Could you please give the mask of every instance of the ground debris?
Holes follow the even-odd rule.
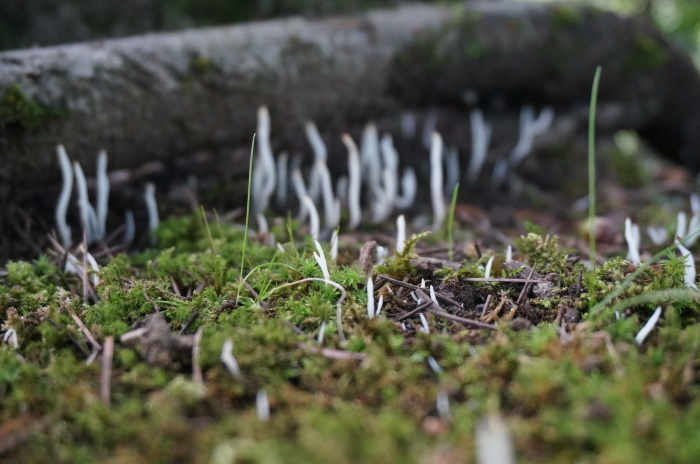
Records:
[[[194,341],[194,335],[179,335],[172,332],[162,313],[153,313],[146,316],[143,320],[136,323],[134,329],[121,336],[120,341],[127,346],[139,346],[148,365],[153,365],[166,367],[170,366],[175,362],[181,362],[190,358]]]

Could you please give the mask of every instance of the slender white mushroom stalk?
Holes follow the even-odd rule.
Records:
[[[497,187],[502,185],[506,178],[508,171],[508,159],[500,159],[495,162],[493,170],[492,179],[492,185]]]
[[[17,334],[14,328],[9,328],[5,333],[3,337],[3,343],[8,344],[14,349],[17,350],[19,347]]]
[[[265,234],[269,232],[269,229],[267,220],[263,213],[259,213],[256,217],[258,224],[258,232],[262,234]]]
[[[317,261],[322,272],[323,276],[326,281],[331,281],[328,267],[323,250],[318,240],[314,239],[315,246],[318,252],[313,252],[314,259]]]
[[[109,178],[107,174],[107,155],[105,150],[103,150],[98,154],[96,179],[97,183],[97,192],[96,209],[98,229],[97,230],[95,240],[103,240],[106,235],[106,223],[108,211],[108,203],[110,188]]]
[[[411,167],[406,167],[401,180],[401,194],[396,197],[394,201],[394,206],[399,209],[405,209],[411,207],[414,201],[417,191],[417,180],[415,172]]]
[[[520,125],[520,133],[518,142],[510,155],[509,162],[511,169],[515,168],[531,151],[535,138],[546,131],[552,123],[554,118],[554,111],[550,108],[545,108],[541,111],[539,116],[535,119],[534,113],[531,107],[527,106],[521,110]]]
[[[647,322],[635,337],[635,342],[638,346],[642,344],[645,339],[653,329],[656,325],[661,315],[662,311],[662,307],[658,306],[650,318]]]
[[[445,166],[446,178],[445,182],[444,195],[450,196],[459,182],[460,176],[460,171],[459,154],[456,148],[453,147],[446,150],[445,157]]]
[[[242,380],[242,374],[238,363],[233,353],[233,341],[230,337],[224,342],[220,356],[220,360],[225,366],[234,378],[238,380]]]
[[[488,261],[486,265],[484,273],[484,277],[485,279],[489,279],[491,277],[490,273],[491,273],[492,264],[494,259],[493,255]]]
[[[649,226],[647,228],[647,232],[654,245],[660,245],[664,243],[668,240],[668,233],[664,227],[660,226],[655,227]]]
[[[386,167],[382,171],[382,183],[385,187],[381,190],[383,194],[375,198],[373,212],[373,222],[378,223],[382,222],[388,218],[392,211],[394,200],[394,194],[396,190],[396,179],[390,168]]]
[[[440,374],[444,371],[438,362],[433,356],[430,356],[426,358],[429,366],[436,374]]]
[[[277,178],[276,199],[277,203],[280,207],[284,207],[287,203],[289,190],[288,181],[289,153],[284,152],[279,155],[277,162]]]
[[[326,322],[322,322],[320,326],[319,331],[317,337],[317,342],[319,345],[323,345],[325,333],[326,326]]]
[[[512,261],[512,251],[513,253],[512,247],[511,245],[507,245],[505,257],[505,262],[509,262]]]
[[[476,181],[483,167],[488,152],[488,148],[492,131],[492,127],[490,123],[485,122],[483,114],[480,110],[474,110],[470,113],[471,131],[472,138],[471,149],[471,156],[468,167],[467,174],[468,181],[472,183]]]
[[[81,224],[86,233],[88,243],[92,243],[95,237],[97,219],[96,214],[88,198],[87,185],[84,173],[80,165],[77,161],[73,161],[73,167],[78,195],[78,201],[80,213]]]
[[[431,138],[430,161],[431,170],[430,173],[431,197],[434,217],[433,220],[432,230],[436,231],[440,229],[443,223],[445,216],[445,207],[443,195],[443,183],[442,160],[443,145],[442,138],[437,132],[433,132]]]
[[[690,195],[690,199],[691,209],[693,215],[700,215],[700,196],[696,193],[694,193]]]
[[[436,131],[437,123],[437,116],[434,112],[430,112],[424,120],[422,130],[422,135],[421,139],[423,144],[426,149],[430,148],[432,144],[432,134]]]
[[[374,287],[373,280],[370,276],[367,281],[366,289],[367,293],[367,313],[369,319],[374,319],[375,315]]]
[[[270,117],[266,106],[261,106],[258,110],[257,145],[258,158],[254,168],[253,179],[253,194],[254,203],[253,210],[256,214],[262,212],[268,207],[270,198],[274,191],[276,184],[276,168],[270,142]]]
[[[367,175],[363,180],[368,188],[373,198],[377,196],[380,190],[381,162],[381,157],[379,147],[379,140],[377,128],[374,124],[367,124],[363,131],[360,150],[362,168]]]
[[[476,464],[516,464],[515,449],[511,432],[507,422],[498,414],[492,413],[492,414],[480,420],[475,429]]]
[[[265,422],[269,421],[270,417],[270,408],[268,396],[264,389],[258,389],[256,396],[256,409],[258,420]]]
[[[325,220],[325,226],[328,231],[334,228],[339,224],[340,214],[340,206],[334,195],[330,173],[325,160],[316,160],[316,172],[320,175],[323,202],[324,206]]]
[[[326,147],[315,124],[310,121],[305,124],[305,132],[314,154],[314,161],[311,172],[311,175],[308,188],[308,193],[314,201],[318,201],[322,186],[322,174],[319,170],[320,165],[318,161],[322,161],[324,166],[327,159],[327,152]]]
[[[625,223],[625,238],[628,245],[628,253],[626,258],[632,265],[637,266],[640,264],[641,260],[639,248],[641,239],[638,225],[632,223],[630,218],[626,218]]]
[[[297,216],[297,221],[301,223],[305,221],[309,213],[308,209],[305,204],[304,197],[308,195],[307,191],[300,169],[297,168],[292,171],[292,181],[295,192],[297,197],[300,204],[300,208],[299,212]]]
[[[445,421],[449,421],[452,419],[452,415],[450,407],[449,398],[446,392],[442,391],[437,394],[436,401],[436,409],[440,418]]]
[[[698,239],[700,235],[700,214],[693,214],[689,222],[688,228],[688,232],[684,241],[687,246],[693,246]]]
[[[416,132],[417,122],[415,114],[411,111],[402,111],[400,118],[401,130],[402,138],[405,140],[411,140],[415,138]]]
[[[679,250],[682,256],[684,257],[686,265],[686,269],[684,279],[686,286],[688,287],[697,289],[697,286],[695,282],[696,278],[696,269],[695,265],[694,258],[691,252],[677,239],[676,243]]]
[[[149,181],[146,185],[144,196],[148,214],[148,229],[151,234],[156,230],[159,224],[159,216],[157,204],[155,194],[155,185]],[[152,240],[155,240],[155,236],[152,236]]]
[[[73,185],[73,171],[71,167],[70,161],[63,145],[57,145],[57,154],[63,180],[62,187],[56,209],[55,216],[56,224],[61,243],[64,248],[70,247],[71,243],[71,231],[66,219],[66,215]]]
[[[378,300],[375,312],[375,317],[377,317],[380,315],[383,304],[384,299],[383,295],[380,295]]]
[[[406,238],[406,222],[404,214],[397,216],[397,229],[396,248],[396,252],[400,254],[404,249]]]
[[[348,201],[348,186],[349,184],[348,177],[344,175],[340,175],[337,180],[335,192],[336,198],[342,205],[347,205]]]
[[[337,227],[333,232],[331,236],[331,240],[330,242],[331,246],[330,257],[332,261],[336,261],[337,255],[338,255],[339,241],[339,230]]]
[[[429,334],[430,332],[430,327],[424,314],[420,312],[419,317],[421,321],[421,326],[419,329],[422,333]]]
[[[431,284],[429,289],[430,291],[430,296],[431,300],[435,303],[438,303],[434,289],[433,285]]]
[[[684,239],[687,234],[687,217],[685,212],[680,211],[677,216],[676,238],[681,240]]]
[[[308,212],[310,221],[310,234],[313,239],[317,239],[319,235],[320,231],[320,220],[318,212],[315,205],[313,201],[309,195],[304,195],[302,201],[305,207]]]
[[[127,247],[132,244],[135,237],[135,222],[133,212],[130,208],[125,211],[125,222],[124,243]]]
[[[386,201],[388,209],[387,216],[390,214],[398,194],[398,189],[399,179],[398,172],[399,156],[393,144],[393,140],[390,135],[386,134],[381,138],[380,145],[382,157],[384,166],[383,171],[383,192],[386,197]]]

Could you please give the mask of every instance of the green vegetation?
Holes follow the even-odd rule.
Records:
[[[46,108],[35,101],[27,97],[19,85],[15,83],[8,86],[4,93],[0,99],[0,130],[9,125],[15,125],[19,126],[25,130],[35,130],[40,126],[48,119],[60,116],[60,111]]]
[[[518,304],[525,283],[469,281],[484,274],[477,262],[464,261],[462,273],[429,272],[412,266],[420,236],[408,240],[404,252],[375,271],[419,286],[421,278],[465,307],[457,309],[442,301],[444,311],[469,319],[498,322],[497,330],[479,329],[426,312],[430,333],[422,333],[418,317],[404,317],[414,303],[403,303],[398,285],[376,286],[385,299],[381,316],[369,319],[366,313],[365,278],[358,266],[329,263],[330,278],[347,292],[340,306],[346,343],[340,341],[335,310],[341,292],[322,282],[291,283],[324,275],[312,256],[313,243],[282,243],[283,251],[261,245],[234,227],[219,223],[210,229],[200,213],[164,222],[158,232],[162,246],[131,257],[121,254],[101,268],[97,303],[82,301],[82,279],[59,271],[58,261],[44,256],[32,263],[9,263],[0,290],[3,331],[16,330],[18,347],[15,351],[9,339],[0,348],[0,391],[2,395],[0,449],[4,458],[20,462],[248,462],[310,462],[423,461],[445,455],[457,460],[470,460],[475,449],[474,431],[483,415],[498,412],[511,429],[519,462],[692,460],[700,456],[695,424],[700,418],[696,361],[700,335],[696,322],[700,305],[694,291],[684,290],[684,260],[672,256],[646,267],[615,295],[631,269],[618,257],[591,271],[571,259],[571,253],[559,247],[557,239],[531,233],[517,242],[515,259],[548,277],[548,293],[530,293]],[[111,335],[116,338],[107,398],[100,394],[104,387],[102,357],[86,362],[94,348],[71,314],[77,315],[100,345]],[[167,328],[158,339],[118,340],[158,311]],[[635,347],[634,337],[659,304],[665,315],[640,348]],[[226,339],[231,339],[241,376],[233,376],[219,358]],[[270,421],[259,419],[255,400],[261,390],[269,397]],[[528,269],[492,268],[493,278],[514,278]],[[671,289],[677,292],[645,302],[638,296]],[[197,361],[192,358],[193,332],[202,334]],[[587,309],[607,297],[606,310],[592,314]],[[478,307],[489,294],[493,302],[483,318]],[[436,407],[438,395],[447,395],[449,412]],[[540,322],[524,331],[521,322],[534,316]],[[317,341],[323,331],[323,351]]]

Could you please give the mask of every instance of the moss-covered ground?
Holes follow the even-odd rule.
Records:
[[[62,272],[63,256],[49,254],[31,262],[8,263],[0,284],[0,317],[4,341],[0,348],[0,462],[216,463],[273,462],[472,462],[477,452],[513,448],[518,462],[697,462],[700,458],[698,355],[700,336],[698,294],[684,286],[685,261],[672,252],[644,267],[626,283],[635,267],[618,257],[590,269],[553,237],[531,233],[515,241],[514,265],[505,265],[501,249],[483,247],[483,256],[456,251],[456,265],[435,269],[422,255],[434,256],[442,236],[421,237],[374,269],[375,297],[385,301],[378,317],[367,315],[366,263],[358,263],[359,246],[343,243],[335,262],[324,244],[330,279],[344,289],[308,278],[324,279],[313,253],[316,244],[297,233],[293,224],[271,230],[278,247],[265,246],[270,237],[245,237],[242,228],[203,218],[201,213],[165,221],[158,230],[158,246],[135,255],[103,258],[101,270],[93,276]],[[440,308],[428,305],[419,317],[409,285],[420,286],[422,280],[434,287]],[[662,318],[641,345],[634,338],[660,305]],[[484,278],[486,262],[493,256],[489,279]]]

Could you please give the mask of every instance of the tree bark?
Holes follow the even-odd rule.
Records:
[[[571,109],[587,104],[596,65],[604,66],[600,103],[619,110],[608,119],[607,128],[636,128],[667,155],[694,168],[700,167],[696,154],[700,142],[700,80],[689,59],[668,45],[657,31],[642,18],[626,18],[586,8],[504,2],[470,2],[459,8],[416,6],[323,20],[290,19],[219,28],[148,35],[114,40],[0,53],[0,190],[4,196],[21,187],[60,179],[54,147],[60,143],[90,172],[98,150],[105,147],[110,156],[110,168],[133,167],[147,160],[167,160],[202,149],[249,144],[255,128],[256,107],[267,104],[273,117],[273,136],[284,136],[298,130],[306,119],[340,127],[407,107],[445,106],[465,110],[464,92],[476,94],[481,105],[536,103]],[[247,169],[247,160],[233,160],[232,171],[242,173]]]

